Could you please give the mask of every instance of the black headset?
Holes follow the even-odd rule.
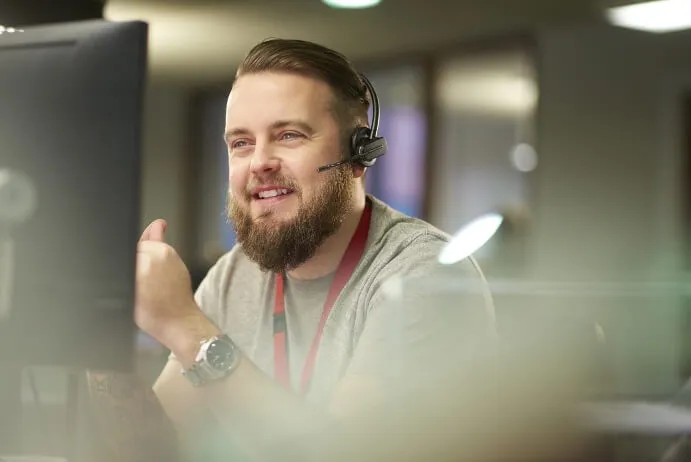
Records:
[[[372,84],[364,74],[360,74],[361,79],[370,95],[373,113],[370,127],[357,127],[351,138],[351,151],[348,159],[320,167],[316,170],[320,173],[337,166],[349,163],[356,163],[364,167],[370,167],[374,165],[377,159],[386,153],[388,149],[386,139],[378,136],[378,132],[380,116],[380,108],[377,94]]]

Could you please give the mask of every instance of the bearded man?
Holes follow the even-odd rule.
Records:
[[[353,160],[319,171],[322,166],[350,159],[367,126],[371,92],[366,82],[343,55],[314,43],[296,40],[271,39],[254,46],[239,67],[227,104],[225,136],[229,159],[228,217],[236,230],[238,244],[214,265],[194,295],[190,288],[189,273],[175,251],[164,242],[165,222],[158,220],[150,224],[140,240],[135,314],[138,326],[170,350],[170,359],[153,387],[156,396],[182,436],[198,438],[211,421],[224,423],[238,439],[274,444],[379,403],[388,393],[395,353],[402,355],[406,345],[436,334],[425,327],[423,310],[403,333],[395,310],[378,311],[385,297],[384,282],[394,275],[408,277],[425,274],[433,267],[449,236],[427,223],[400,213],[365,192],[364,175],[369,164]]]

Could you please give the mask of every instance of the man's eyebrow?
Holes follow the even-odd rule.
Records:
[[[313,127],[307,122],[303,120],[297,119],[292,119],[290,120],[281,120],[277,121],[272,124],[272,129],[279,129],[291,127],[295,127],[302,131],[306,132],[307,134],[311,134],[315,131]]]
[[[245,128],[238,127],[236,128],[230,128],[226,130],[223,137],[226,142],[227,142],[233,138],[240,135],[245,135],[249,133],[249,130]]]
[[[271,130],[290,128],[288,127],[294,127],[304,132],[308,135],[314,133],[314,129],[310,124],[303,120],[297,119],[292,119],[288,120],[280,120],[271,124]],[[224,139],[226,142],[237,136],[246,135],[251,132],[247,128],[239,127],[233,127],[225,131],[224,135]]]

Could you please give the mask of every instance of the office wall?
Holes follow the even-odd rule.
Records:
[[[228,186],[228,158],[226,145],[223,139],[227,92],[220,90],[212,93],[199,95],[199,105],[194,130],[197,135],[194,143],[198,143],[199,155],[196,159],[199,177],[195,189],[195,196],[199,200],[193,216],[196,223],[194,241],[194,251],[197,261],[206,265],[213,263],[213,257],[205,254],[211,249],[230,249],[235,239],[232,227],[228,224],[224,214],[226,203]]]
[[[535,76],[533,48],[523,44],[506,45],[481,51],[451,55],[440,60],[434,83],[435,129],[435,156],[431,166],[434,179],[430,185],[434,200],[430,200],[429,221],[450,234],[484,213],[491,212],[505,213],[508,209],[524,206],[528,200],[527,194],[533,173],[530,168],[519,169],[512,155],[518,145],[534,144],[533,124],[538,90]],[[480,253],[485,253],[486,245]]]
[[[654,293],[649,284],[676,282],[680,278],[679,263],[681,197],[678,190],[681,178],[675,167],[680,163],[679,96],[686,82],[691,83],[691,63],[688,59],[691,34],[657,36],[598,25],[575,26],[541,30],[538,35],[540,89],[539,118],[537,127],[540,162],[532,183],[534,217],[530,245],[529,273],[532,280],[595,284],[601,291],[583,290],[579,296],[565,297],[570,308],[587,311],[601,319],[610,336],[611,352],[616,359],[617,383],[621,391],[650,393],[663,392],[676,386],[681,329],[679,322],[681,296],[669,287]],[[629,289],[606,292],[602,284],[628,283]]]
[[[167,240],[184,256],[188,256],[186,213],[189,163],[188,159],[189,113],[189,90],[183,86],[159,80],[150,80],[147,92],[144,134],[142,185],[142,230],[152,219],[163,218],[168,221]]]

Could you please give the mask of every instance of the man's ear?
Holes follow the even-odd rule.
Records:
[[[357,178],[361,178],[365,175],[367,168],[357,163],[353,163],[352,166],[353,177],[357,179]]]

